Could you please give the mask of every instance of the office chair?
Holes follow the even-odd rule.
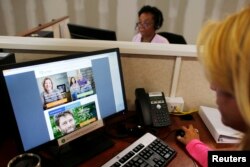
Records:
[[[159,32],[158,34],[168,39],[169,43],[178,44],[187,44],[187,43],[184,37],[181,35],[168,32]]]

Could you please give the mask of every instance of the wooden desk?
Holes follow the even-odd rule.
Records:
[[[179,167],[183,166],[188,167],[195,166],[193,161],[185,151],[184,146],[176,140],[175,133],[175,129],[176,129],[183,125],[193,124],[199,131],[201,140],[213,148],[220,149],[232,149],[237,145],[229,144],[217,144],[214,140],[206,127],[197,113],[192,114],[194,120],[183,120],[177,116],[171,116],[172,124],[171,126],[156,129],[155,134],[157,136],[166,142],[171,147],[177,151],[176,157],[170,162],[169,167]],[[79,165],[79,167],[96,167],[100,166],[109,160],[128,146],[138,138],[135,137],[130,137],[126,138],[118,139],[113,139],[115,145],[109,149],[86,161]],[[13,139],[9,138],[0,146],[0,166],[6,166],[8,161],[13,157],[18,154]]]

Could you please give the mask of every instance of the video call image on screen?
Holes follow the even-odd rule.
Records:
[[[80,69],[76,70],[48,76],[43,77],[36,79],[38,80],[38,84],[39,90],[41,94],[41,98],[44,109],[48,109],[62,104],[80,99],[91,95],[96,91],[92,88],[96,87],[92,84],[94,84],[93,79],[92,69],[90,67],[88,68]]]
[[[98,118],[95,102],[92,102],[88,104],[83,105],[79,102],[72,105],[65,107],[63,107],[46,112],[46,116],[49,115],[50,124],[52,132],[51,134],[51,138],[59,138],[80,128],[96,121],[101,117],[99,116]]]
[[[119,65],[119,52],[115,49],[110,51],[98,52],[94,55],[90,54],[86,56],[74,55],[70,58],[63,58],[50,62],[34,64],[24,65],[19,67],[3,70],[3,74],[10,98],[18,128],[24,151],[29,150],[55,139],[58,139],[59,146],[66,143],[92,131],[103,126],[103,119],[118,112],[125,110],[125,104],[123,91],[123,85],[120,74]]]

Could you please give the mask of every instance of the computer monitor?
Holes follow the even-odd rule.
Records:
[[[8,130],[10,126],[9,121],[10,123],[10,117],[9,110],[5,104],[6,104],[6,93],[4,89],[3,88],[1,80],[0,81],[0,99],[2,108],[0,114],[0,127],[4,127],[8,126],[8,128],[2,128],[2,133],[5,134],[0,137],[0,144],[9,136],[11,135],[9,131]],[[16,63],[15,56],[15,54],[14,53],[10,53],[2,52],[0,50],[0,66],[3,65],[9,64]]]
[[[59,149],[64,147],[70,150],[70,157],[68,153],[66,157],[60,157],[64,164],[71,165],[81,161],[109,147],[112,143],[104,145],[105,141],[98,136],[99,139],[87,139],[92,133],[96,135],[95,131],[97,131],[104,126],[104,120],[120,113],[124,114],[127,109],[119,51],[117,48],[98,51],[89,52],[27,62],[13,64],[1,67],[1,77],[4,81],[5,88],[8,93],[8,97],[14,116],[19,136],[22,151],[27,152],[43,148],[57,141]],[[86,140],[83,142],[78,142],[82,140]]]
[[[68,23],[68,28],[72,39],[86,39],[101,40],[105,40],[116,41],[116,35],[115,31],[108,30],[85,26],[76,24]]]

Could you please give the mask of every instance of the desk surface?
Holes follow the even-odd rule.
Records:
[[[183,166],[188,167],[195,166],[193,161],[186,152],[184,146],[180,143],[176,141],[175,133],[175,129],[176,129],[183,125],[193,124],[199,131],[201,140],[208,145],[213,148],[220,149],[224,149],[222,150],[234,148],[236,146],[233,144],[218,144],[216,143],[206,127],[197,113],[192,114],[193,118],[192,120],[183,120],[177,116],[171,116],[172,123],[169,127],[158,128],[155,135],[163,140],[171,147],[177,151],[176,157],[172,160],[168,166],[173,167]],[[83,162],[82,164],[78,165],[79,167],[100,166],[106,162],[124,149],[137,139],[136,137],[126,137],[128,138],[117,139],[113,139],[114,143],[116,144],[112,147],[92,158],[87,161]],[[7,138],[0,146],[0,166],[7,166],[7,163],[10,159],[18,154],[15,146],[15,142],[11,138]]]

